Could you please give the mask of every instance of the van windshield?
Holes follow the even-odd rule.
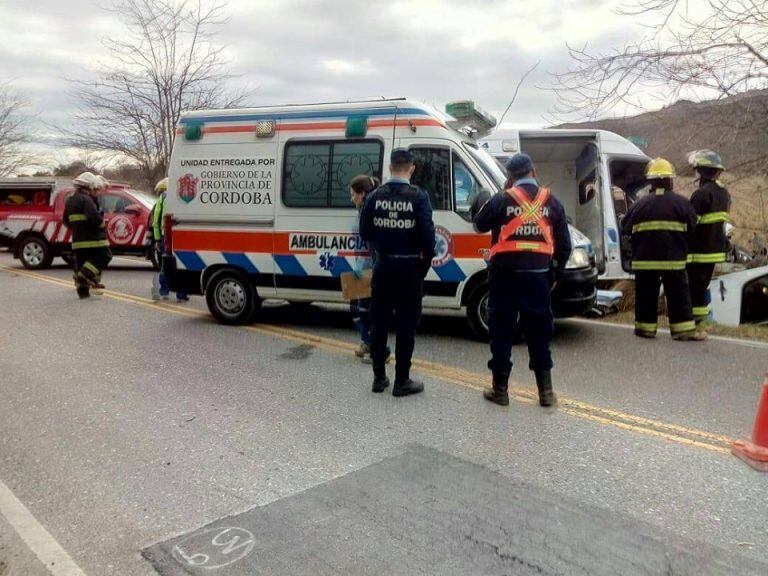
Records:
[[[503,190],[505,186],[506,179],[505,175],[492,155],[486,150],[468,142],[462,142],[465,148],[479,165],[485,174],[494,184],[498,191]]]

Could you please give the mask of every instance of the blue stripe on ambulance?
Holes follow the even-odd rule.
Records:
[[[184,251],[178,250],[174,252],[175,256],[180,260],[185,269],[193,271],[200,271],[206,269],[206,264],[195,251]]]
[[[284,275],[301,276],[307,276],[307,273],[301,265],[296,257],[291,255],[273,255],[273,259]]]
[[[353,270],[345,257],[338,256],[333,259],[333,266],[331,270],[331,274],[335,277],[339,277],[343,273],[352,272]]]
[[[466,279],[466,275],[455,260],[451,259],[441,266],[439,267],[433,267],[433,269],[442,282],[461,282]]]
[[[214,116],[206,116],[182,118],[179,124],[217,123],[268,120],[316,119],[331,118],[344,118],[350,115],[391,116],[395,114],[395,107],[379,108],[353,110],[342,110],[328,111],[330,110],[299,112],[277,112],[273,114],[268,113]],[[397,115],[429,115],[426,111],[415,108],[398,108],[396,111]]]
[[[244,269],[247,273],[257,274],[260,272],[257,268],[245,254],[241,253],[230,253],[224,252],[223,256],[227,263]]]

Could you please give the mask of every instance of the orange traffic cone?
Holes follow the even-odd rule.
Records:
[[[759,471],[768,472],[768,374],[766,378],[758,406],[752,437],[752,441],[742,440],[733,442],[731,448],[732,453],[753,468]]]

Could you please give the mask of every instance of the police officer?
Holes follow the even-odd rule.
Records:
[[[396,326],[396,363],[393,396],[402,396],[423,392],[423,384],[410,379],[410,371],[416,328],[421,312],[423,280],[430,268],[435,252],[435,232],[429,196],[422,190],[409,182],[415,168],[412,154],[407,149],[396,149],[391,152],[390,178],[385,184],[368,194],[360,215],[360,234],[362,241],[367,242],[374,254],[371,308],[371,356],[374,374],[372,392],[382,393],[390,384],[385,371],[387,356],[387,339],[390,320],[394,311]]]
[[[72,231],[72,248],[75,260],[75,284],[78,295],[81,299],[89,297],[91,288],[102,289],[101,278],[102,273],[112,258],[106,233],[103,215],[96,201],[97,192],[106,186],[106,180],[89,172],[84,172],[74,179],[75,192],[65,201],[64,222]]]
[[[478,195],[471,208],[475,228],[480,232],[492,231],[489,273],[489,294],[488,307],[491,357],[488,366],[492,373],[492,386],[484,391],[484,399],[505,406],[509,404],[508,382],[512,365],[510,360],[513,339],[520,316],[530,356],[529,368],[534,371],[541,406],[553,406],[557,400],[552,388],[551,371],[553,365],[550,348],[554,325],[550,294],[553,283],[562,274],[571,251],[571,244],[565,211],[559,200],[537,182],[535,169],[531,157],[519,152],[508,160],[506,167],[508,179],[504,191],[488,199]]]
[[[731,201],[729,193],[722,185],[718,179],[724,168],[720,156],[711,150],[702,150],[689,154],[689,161],[699,175],[698,187],[691,197],[690,201],[698,216],[698,224],[690,241],[687,271],[690,289],[694,322],[701,327],[708,317],[710,309],[710,301],[708,289],[716,263],[725,262],[728,244],[724,225],[728,220]]]
[[[674,340],[706,340],[706,333],[697,331],[693,320],[686,268],[688,253],[688,239],[696,226],[697,216],[689,201],[673,191],[674,166],[662,157],[650,161],[646,169],[646,178],[651,187],[650,193],[631,206],[621,223],[623,235],[631,235],[632,257],[632,268],[635,278],[635,335],[651,339],[656,336],[659,292],[662,283],[667,302],[670,330]]]

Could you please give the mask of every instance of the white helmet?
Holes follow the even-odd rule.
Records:
[[[98,189],[100,185],[99,182],[99,178],[92,173],[88,171],[86,171],[77,176],[73,181],[73,184],[76,186],[91,189]]]
[[[96,177],[98,184],[96,187],[98,189],[105,189],[109,186],[109,182],[105,177],[101,175],[97,175]]]

